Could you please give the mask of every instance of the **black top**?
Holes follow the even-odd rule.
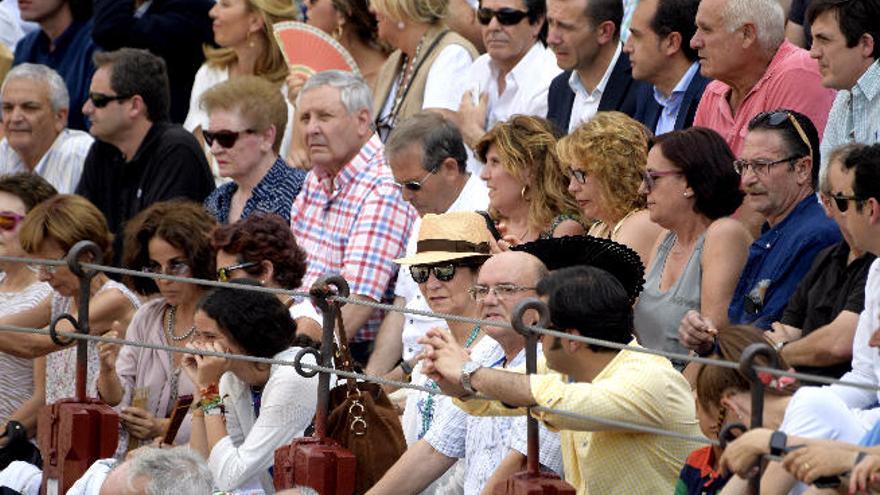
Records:
[[[171,101],[170,115],[173,122],[183,123],[188,113],[191,91],[195,75],[204,60],[203,45],[213,43],[212,19],[207,14],[214,4],[214,0],[153,0],[146,12],[137,17],[134,2],[121,0],[94,0],[94,26],[92,36],[96,45],[107,51],[127,47],[146,49],[163,59],[166,63],[169,80]]]
[[[621,52],[619,57],[609,77],[605,90],[602,94],[597,111],[619,111],[634,117],[637,107],[637,99],[640,93],[639,88],[650,84],[633,80],[630,60],[626,52]],[[568,131],[575,95],[568,83],[573,71],[564,71],[552,80],[548,92],[548,108],[547,119],[553,123],[560,134],[568,134]]]
[[[139,212],[153,203],[181,197],[202,203],[214,188],[213,176],[203,152],[195,138],[180,126],[168,123],[158,123],[151,127],[132,160],[126,163],[118,148],[102,141],[95,141],[86,157],[81,178],[75,191],[96,205],[106,216],[110,230],[115,235],[113,264],[118,266],[121,258],[122,234],[125,223]]]
[[[803,337],[834,320],[843,311],[849,311],[859,314],[864,308],[864,292],[869,268],[876,256],[867,253],[847,265],[850,249],[844,240],[825,249],[818,254],[809,271],[801,281],[790,299],[781,319],[782,323],[803,329]],[[838,378],[850,370],[850,361],[836,365],[824,367],[799,366],[796,371]]]

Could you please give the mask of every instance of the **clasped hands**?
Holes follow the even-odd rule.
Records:
[[[460,378],[462,367],[466,362],[470,361],[470,352],[459,344],[450,333],[437,329],[430,329],[418,342],[423,345],[422,373],[434,380],[444,393],[457,397],[462,397],[469,394],[461,385]]]

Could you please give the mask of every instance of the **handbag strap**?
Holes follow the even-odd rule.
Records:
[[[353,360],[350,351],[341,311],[338,303],[333,302],[336,315],[335,333],[337,342],[337,364],[336,368],[343,371],[354,372]],[[356,379],[352,378],[345,378],[349,396],[360,394]]]

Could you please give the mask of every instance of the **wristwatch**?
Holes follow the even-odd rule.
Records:
[[[402,359],[399,365],[403,373],[405,382],[410,382],[414,368],[409,362],[404,359]]]
[[[789,342],[785,341],[781,341],[773,344],[774,350],[778,353],[780,353],[785,345]]]
[[[479,369],[483,367],[481,364],[473,361],[466,361],[462,367],[460,374],[460,383],[469,394],[476,394],[476,390],[472,387],[471,380],[474,373]]]
[[[771,435],[769,442],[770,454],[774,456],[784,456],[786,452],[786,448],[787,438],[786,434],[780,431],[774,431]]]

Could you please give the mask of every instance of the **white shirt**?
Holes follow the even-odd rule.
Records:
[[[556,62],[556,58],[552,51],[544,47],[540,42],[536,42],[511,71],[505,75],[505,87],[503,92],[499,92],[498,84],[499,68],[487,53],[477,58],[469,68],[462,91],[470,90],[476,101],[481,93],[488,94],[488,109],[483,128],[489,130],[498,122],[502,122],[517,114],[545,117],[548,109],[548,92],[550,83],[561,71]],[[472,150],[468,148],[468,170],[478,173],[482,166],[475,157]],[[447,109],[458,112],[461,97]]]
[[[79,182],[83,167],[84,161],[94,141],[93,137],[87,133],[80,130],[64,129],[56,138],[53,143],[32,171],[44,178],[62,194],[73,193]],[[7,139],[0,140],[0,174],[10,174],[31,171],[17,153],[9,144]]]
[[[577,72],[573,70],[568,82],[571,89],[574,93],[575,97],[572,107],[568,131],[570,133],[574,131],[581,123],[591,120],[597,112],[601,99],[606,87],[611,74],[619,58],[622,51],[622,45],[618,43],[615,53],[607,67],[605,73],[594,90],[588,91],[583,85]]]
[[[192,133],[198,126],[203,130],[209,129],[209,115],[201,108],[200,100],[203,93],[215,85],[229,80],[229,73],[228,68],[222,68],[204,63],[197,72],[193,83],[189,108],[189,112],[184,122],[183,127]],[[287,156],[291,144],[294,115],[294,110],[287,98],[287,84],[282,84],[281,89],[287,108],[287,121],[279,153],[282,158]],[[230,180],[219,176],[218,165],[206,144],[205,151],[210,160],[211,169],[215,178],[215,182],[218,186]]]
[[[416,342],[429,330],[436,327],[447,329],[446,321],[442,319],[404,313],[405,319],[402,336],[403,340],[403,359],[408,360],[413,358],[421,349],[421,345]],[[488,208],[488,190],[484,181],[472,173],[459,195],[446,212],[455,212],[485,210]],[[408,267],[401,267],[395,289],[395,296],[402,297],[406,300],[406,308],[427,311],[431,311],[412,277]],[[420,219],[417,219],[413,226],[411,234],[407,244],[406,256],[416,255]]]
[[[880,383],[880,354],[877,349],[868,345],[871,336],[880,326],[880,259],[876,259],[870,267],[865,288],[864,309],[860,315],[853,343],[852,370],[844,375],[840,380],[876,386]],[[831,385],[830,390],[837,394],[846,404],[850,409],[859,410],[856,414],[861,421],[865,430],[870,430],[880,419],[880,408],[868,409],[877,403],[880,394],[869,390],[840,385]]]

